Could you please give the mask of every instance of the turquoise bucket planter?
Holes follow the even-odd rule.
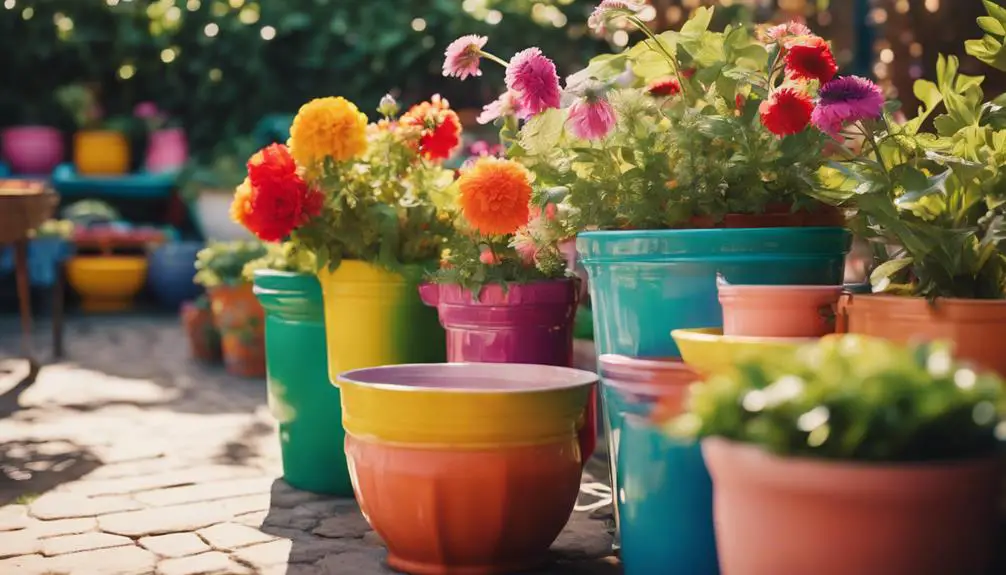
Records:
[[[279,422],[279,432],[285,480],[293,487],[307,491],[349,497],[353,495],[344,449],[345,434],[342,425],[340,391],[329,382],[322,293],[317,278],[311,275],[271,271],[255,272],[254,291],[266,312],[265,333],[268,397],[270,409]]]
[[[594,337],[598,354],[618,354],[633,357],[680,357],[679,351],[669,334],[671,330],[681,328],[722,327],[722,315],[717,296],[716,276],[721,273],[730,283],[783,285],[790,284],[817,285],[837,285],[843,282],[845,256],[852,240],[844,228],[761,228],[756,229],[655,230],[586,232],[577,236],[577,248],[581,262],[588,272],[594,324]]]

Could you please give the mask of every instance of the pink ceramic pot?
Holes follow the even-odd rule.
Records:
[[[998,457],[975,460],[922,463],[874,464],[778,457],[750,445],[714,438],[702,441],[702,452],[713,480],[715,527],[722,575],[956,575],[989,573],[1002,466]]]
[[[150,134],[147,152],[146,165],[147,172],[160,173],[181,170],[188,158],[188,150],[186,134],[182,128],[171,128],[156,131]]]
[[[806,337],[819,337],[835,332],[835,309],[842,292],[842,286],[791,285],[722,285],[718,286],[720,302],[723,310],[724,336],[776,337],[795,338]]]
[[[63,135],[60,131],[54,128],[43,126],[20,126],[5,129],[0,135],[0,147],[2,147],[2,156],[9,164],[14,173],[28,175],[48,175],[65,159],[65,151]]]

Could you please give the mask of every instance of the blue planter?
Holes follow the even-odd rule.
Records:
[[[194,283],[196,254],[203,246],[202,242],[189,242],[166,243],[149,255],[148,282],[158,302],[167,307],[178,308],[184,301],[195,299],[203,289]]]
[[[57,277],[57,269],[73,252],[73,246],[69,241],[55,237],[45,237],[31,240],[28,244],[28,267],[31,286],[37,288],[49,288],[54,285]],[[8,247],[0,251],[0,273],[14,272],[14,257],[13,248]]]
[[[837,285],[843,282],[845,256],[852,240],[844,228],[761,228],[744,229],[655,230],[587,232],[577,235],[577,250],[581,261],[588,273],[594,325],[594,339],[599,354],[613,353],[635,357],[679,357],[679,352],[670,335],[671,330],[681,328],[722,327],[722,315],[717,296],[716,277],[719,272],[733,284],[772,284]]]

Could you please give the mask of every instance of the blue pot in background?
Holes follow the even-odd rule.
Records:
[[[722,314],[717,294],[716,276],[721,273],[729,282],[738,284],[803,285],[840,285],[843,281],[845,256],[850,247],[851,237],[846,229],[835,227],[702,229],[584,232],[577,236],[577,252],[588,273],[594,325],[594,338],[598,354],[618,354],[634,357],[679,357],[679,350],[670,335],[671,330],[681,328],[722,327]]]
[[[185,301],[195,299],[202,292],[202,288],[194,283],[196,254],[204,247],[203,242],[185,241],[166,243],[155,250],[149,255],[148,283],[159,303],[166,307],[177,308]]]
[[[62,238],[56,237],[33,238],[28,244],[28,268],[31,286],[35,288],[50,288],[56,283],[58,266],[62,265],[73,253],[74,247],[72,243]],[[0,251],[0,275],[13,274],[15,269],[13,248],[9,246]]]

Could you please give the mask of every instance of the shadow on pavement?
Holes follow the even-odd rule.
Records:
[[[0,507],[12,503],[26,503],[64,483],[74,481],[89,473],[102,465],[100,459],[90,451],[81,447],[69,440],[48,440],[44,441],[13,441],[0,444]]]

